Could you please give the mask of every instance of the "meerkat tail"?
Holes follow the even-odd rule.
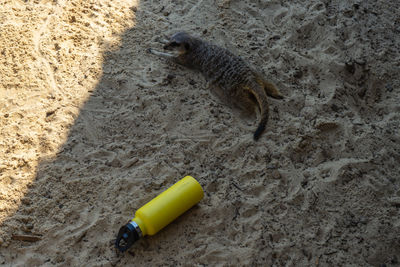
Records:
[[[263,107],[260,107],[261,112],[261,116],[260,121],[256,130],[253,135],[253,139],[256,141],[257,141],[265,130],[269,115],[269,110],[267,102],[266,101],[263,103]]]
[[[269,112],[269,108],[266,95],[263,88],[257,83],[254,83],[249,87],[248,88],[250,91],[255,97],[258,103],[260,110],[261,116],[259,124],[253,136],[254,140],[256,141],[260,138],[261,134],[265,131],[266,125],[268,121]]]
[[[265,114],[262,114],[262,116],[258,126],[255,132],[254,133],[253,137],[256,142],[259,138],[260,138],[261,134],[265,131],[266,125],[268,121],[268,110],[266,110]]]

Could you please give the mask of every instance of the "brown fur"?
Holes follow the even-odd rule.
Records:
[[[258,127],[254,134],[254,139],[257,141],[265,129],[268,119],[268,108],[267,95],[277,99],[282,99],[283,97],[275,86],[271,83],[267,81],[257,72],[248,66],[244,60],[225,49],[191,36],[183,32],[175,33],[169,40],[163,41],[167,44],[164,46],[164,50],[177,51],[176,55],[159,52],[151,49],[148,50],[154,54],[167,57],[176,63],[201,72],[210,83],[220,88],[228,99],[233,99],[244,107],[249,110],[256,105],[260,108],[261,118]]]

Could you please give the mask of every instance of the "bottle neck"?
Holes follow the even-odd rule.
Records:
[[[147,233],[145,225],[142,220],[138,217],[136,217],[132,219],[131,224],[138,226],[136,227],[135,227],[137,232],[139,233],[140,231],[140,234],[139,234],[141,237],[147,235]]]

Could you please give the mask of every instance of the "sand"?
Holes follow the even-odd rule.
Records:
[[[186,1],[97,1],[75,0],[33,1],[1,0],[0,8],[0,266],[158,266],[162,265],[211,266],[400,266],[400,81],[400,6],[397,0],[379,1],[317,1],[241,1],[218,0]],[[169,63],[145,52],[150,47],[161,49],[155,38],[182,30],[228,48],[262,70],[266,77],[277,85],[285,96],[284,100],[270,100],[270,118],[266,132],[257,143],[251,139],[257,124],[256,115],[246,119],[211,93],[202,75]],[[185,175],[192,175],[202,184],[206,195],[201,202],[156,235],[142,239],[125,254],[117,253],[113,245],[118,229],[129,220],[137,209]]]

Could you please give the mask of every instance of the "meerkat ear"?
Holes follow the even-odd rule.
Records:
[[[190,45],[187,43],[185,43],[184,46],[186,50],[189,50],[190,49]]]

